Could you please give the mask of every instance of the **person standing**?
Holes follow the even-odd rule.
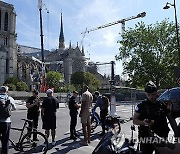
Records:
[[[80,143],[82,144],[80,145],[84,145],[87,146],[90,141],[91,126],[90,121],[90,117],[92,106],[93,97],[91,93],[88,91],[89,87],[88,86],[84,86],[83,88],[83,92],[81,100],[81,107],[80,114],[82,126],[84,138],[84,141]]]
[[[40,102],[38,96],[38,91],[34,89],[32,91],[32,96],[28,98],[27,102],[26,103],[26,107],[28,108],[27,113],[27,119],[34,121],[32,122],[34,123],[30,122],[29,123],[28,132],[29,132],[33,131],[31,130],[36,131],[38,127],[38,122],[40,110],[39,111],[40,106]],[[33,139],[34,141],[38,141],[37,137],[38,136],[34,134]],[[34,130],[32,129],[35,128]]]
[[[138,130],[139,128],[139,138],[144,139],[142,140],[146,141],[145,143],[141,142],[140,145],[140,149],[142,152],[142,154],[152,154],[155,149],[154,145],[151,143],[150,142],[151,140],[149,139],[150,135],[150,133],[148,132],[152,131],[158,135],[159,136],[164,138],[165,139],[168,137],[169,129],[168,125],[167,120],[166,118],[170,108],[170,106],[166,106],[166,105],[156,100],[157,98],[157,88],[155,84],[151,81],[150,80],[147,84],[146,82],[145,90],[147,98],[148,99],[141,102],[141,103],[136,106],[134,115],[133,116],[133,122],[135,125],[139,125]]]
[[[108,99],[106,96],[101,96],[99,92],[97,91],[95,91],[94,94],[97,100],[96,99],[96,103],[93,109],[95,111],[98,106],[100,109],[100,117],[101,119],[102,133],[99,135],[103,136],[105,133],[105,120],[108,113],[109,100]]]
[[[10,133],[11,121],[10,116],[6,117],[4,117],[2,116],[2,112],[1,110],[0,117],[0,130],[2,147],[1,152],[3,154],[8,154],[9,148],[9,137]],[[8,96],[8,87],[6,86],[1,86],[0,89],[0,103],[4,103],[4,104],[8,109],[9,110],[16,110],[16,108],[14,100],[12,97]],[[0,104],[0,105],[4,105],[2,104]]]
[[[106,117],[108,114],[109,100],[106,96],[101,96],[99,92],[97,90],[95,93],[95,96],[97,99],[96,103],[94,107],[94,111],[96,108],[97,107],[101,108],[100,109],[100,117],[101,119],[102,133],[99,135],[103,136],[105,133],[105,121]]]
[[[59,100],[57,98],[53,97],[53,93],[52,89],[48,89],[46,92],[47,96],[48,97],[44,99],[41,107],[41,113],[43,126],[41,127],[45,130],[45,134],[48,139],[49,137],[50,131],[51,129],[52,143],[53,147],[56,143],[55,139],[56,131],[56,112],[58,107],[59,109]]]
[[[72,95],[69,101],[69,108],[70,112],[69,113],[71,118],[70,123],[70,139],[71,139],[75,140],[77,136],[76,129],[75,129],[77,124],[77,120],[78,110],[80,107],[81,106],[77,103],[76,99],[78,95],[78,92],[77,91],[73,91],[73,97]]]

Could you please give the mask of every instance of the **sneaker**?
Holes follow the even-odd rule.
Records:
[[[55,146],[56,145],[56,141],[53,141],[52,144],[52,146]]]

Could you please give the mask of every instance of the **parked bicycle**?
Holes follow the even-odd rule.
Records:
[[[26,128],[28,127],[28,122],[32,122],[32,120],[24,119],[20,119],[24,121],[23,127],[21,128],[14,128],[12,127],[11,129],[16,131],[20,131],[21,132],[19,137],[18,142],[16,142],[11,139],[9,139],[10,142],[12,147],[17,151],[24,153],[30,153],[28,154],[35,153],[42,154],[46,154],[48,150],[48,141],[45,135],[42,133],[34,129],[33,131],[28,133],[24,133]],[[37,140],[34,141],[31,137],[33,137],[33,135],[37,135]]]

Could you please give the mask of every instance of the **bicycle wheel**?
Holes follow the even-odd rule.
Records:
[[[43,133],[34,131],[35,132],[30,132],[24,135],[21,140],[20,145],[21,152],[27,153],[32,154],[30,153],[46,154],[48,150],[48,141],[46,137]],[[35,141],[32,139],[33,135],[36,135],[37,137],[37,139]]]

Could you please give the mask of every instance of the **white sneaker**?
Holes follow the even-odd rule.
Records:
[[[55,146],[56,145],[56,141],[53,141],[52,144],[52,146]]]

